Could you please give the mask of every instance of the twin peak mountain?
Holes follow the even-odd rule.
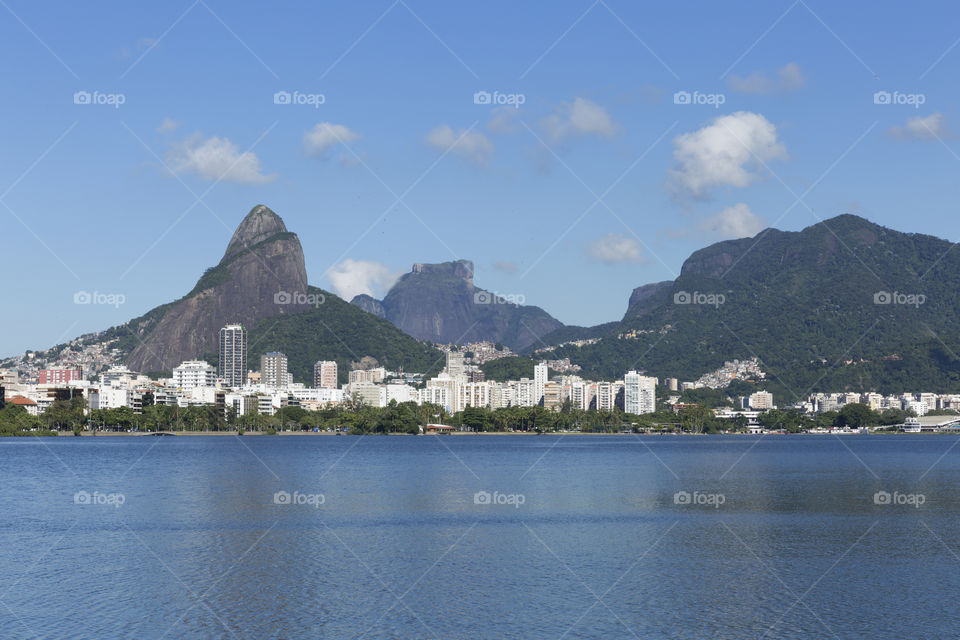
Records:
[[[332,325],[349,325],[351,334],[370,332],[384,340],[398,341],[401,352],[423,352],[424,346],[413,347],[409,342],[422,341],[446,343],[490,340],[521,351],[563,324],[538,307],[510,304],[473,285],[473,263],[465,260],[439,264],[418,264],[395,284],[381,302],[368,296],[357,296],[350,306],[332,294],[309,285],[302,246],[296,234],[289,231],[281,218],[265,205],[257,205],[247,214],[234,233],[219,264],[207,270],[188,294],[108,332],[130,347],[126,365],[135,370],[149,372],[169,371],[185,360],[214,356],[220,327],[237,322],[251,329],[250,356],[273,349],[284,350],[293,360],[295,351],[304,351],[298,343],[314,338],[313,345],[331,345],[341,342],[346,344],[349,359],[357,360],[366,355],[380,356],[382,365],[392,360],[383,348],[371,348],[369,336],[351,345]],[[385,321],[404,332],[384,331]],[[315,346],[306,350],[329,358]]]

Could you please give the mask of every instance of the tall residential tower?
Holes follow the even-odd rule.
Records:
[[[534,405],[542,405],[545,391],[545,386],[548,381],[548,365],[542,362],[534,367],[534,394],[533,401]]]
[[[283,352],[271,352],[261,356],[261,383],[270,388],[276,389],[285,387],[292,383],[288,370],[288,358]]]
[[[243,326],[238,324],[224,326],[220,331],[219,346],[219,361],[218,374],[226,386],[233,387],[240,387],[244,386],[247,370],[247,333]]]
[[[319,389],[323,388],[336,389],[338,386],[338,370],[336,361],[318,361],[314,366],[314,387]]]
[[[656,378],[643,376],[635,371],[629,371],[624,377],[624,412],[631,414],[644,414],[656,412]]]

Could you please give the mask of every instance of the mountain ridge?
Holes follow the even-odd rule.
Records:
[[[899,232],[846,213],[794,232],[766,229],[752,238],[721,241],[693,252],[684,263],[678,278],[666,285],[657,282],[655,304],[637,309],[593,345],[557,348],[555,357],[568,357],[585,368],[588,374],[600,375],[620,369],[641,368],[656,376],[694,379],[700,372],[713,370],[726,359],[759,357],[783,391],[800,396],[808,389],[856,390],[862,388],[907,389],[921,383],[949,390],[960,390],[960,337],[949,318],[960,313],[960,252],[953,251],[954,244],[933,236]]]

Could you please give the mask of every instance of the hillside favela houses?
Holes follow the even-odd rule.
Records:
[[[654,413],[658,408],[658,386],[661,393],[660,410],[666,406],[677,411],[691,405],[680,402],[682,392],[693,389],[722,389],[735,379],[763,379],[757,360],[726,362],[723,366],[691,383],[672,378],[661,380],[628,370],[621,380],[605,381],[587,380],[571,372],[580,369],[566,361],[543,361],[533,367],[530,378],[502,381],[486,380],[479,364],[500,357],[516,357],[511,351],[497,351],[491,343],[473,343],[460,349],[451,345],[437,345],[446,352],[442,372],[424,381],[422,374],[389,371],[368,357],[354,364],[342,385],[336,360],[316,361],[310,383],[295,382],[288,368],[288,356],[280,351],[249,355],[247,331],[241,324],[229,324],[219,331],[218,366],[202,360],[185,361],[173,369],[169,378],[155,379],[116,364],[87,379],[81,366],[64,363],[61,367],[41,369],[28,377],[13,369],[0,370],[0,402],[20,406],[33,415],[42,415],[55,401],[83,397],[88,415],[91,410],[129,408],[136,416],[149,404],[182,407],[207,407],[237,416],[256,414],[271,416],[282,408],[295,406],[312,411],[336,406],[346,401],[373,407],[385,407],[394,402],[437,405],[452,415],[471,407],[500,408],[541,406],[548,411],[560,411],[563,407],[584,410],[620,410],[633,416]],[[791,407],[808,415],[836,411],[851,403],[862,403],[877,412],[895,408],[921,417],[931,411],[960,410],[960,395],[921,393],[883,395],[876,393],[816,393]],[[716,418],[744,418],[754,427],[760,414],[777,408],[772,394],[764,390],[737,399],[736,406],[714,409]],[[259,363],[259,372],[249,368],[250,363]]]

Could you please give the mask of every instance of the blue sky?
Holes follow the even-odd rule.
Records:
[[[391,279],[414,263],[472,258],[479,287],[524,297],[568,324],[594,324],[621,318],[633,287],[674,277],[690,252],[721,239],[754,234],[767,225],[793,231],[844,212],[857,213],[886,226],[959,240],[955,221],[960,153],[956,75],[960,54],[957,8],[950,3],[731,2],[637,3],[620,0],[538,3],[487,2],[239,3],[226,1],[51,3],[0,1],[1,118],[0,211],[7,293],[0,321],[0,356],[43,347],[122,322],[187,293],[205,269],[218,261],[238,221],[258,202],[271,206],[302,239],[311,283],[349,295],[363,290],[381,296]],[[520,107],[475,104],[475,92],[497,93]],[[79,291],[118,295],[107,304],[74,304]],[[275,104],[279,90],[298,96],[307,104]],[[75,93],[86,91],[97,104],[75,104]]]

